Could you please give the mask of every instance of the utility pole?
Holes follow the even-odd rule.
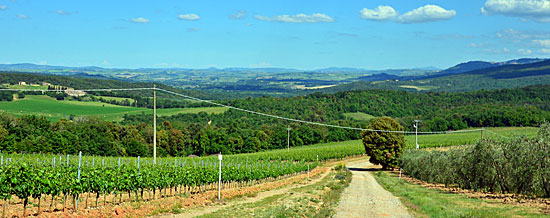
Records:
[[[418,124],[419,120],[414,120],[415,124],[413,124],[413,125],[415,129],[415,135],[416,149],[419,149],[418,140]]]
[[[154,83],[153,88],[153,125],[153,164],[156,165],[156,86]]]
[[[288,125],[287,127],[287,151],[289,151],[289,134],[291,129]]]

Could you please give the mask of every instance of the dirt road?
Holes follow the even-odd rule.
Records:
[[[367,169],[367,167],[373,165],[367,161],[348,166],[352,171],[353,177],[351,183],[344,191],[339,204],[337,208],[335,217],[338,218],[391,217],[411,217],[408,212],[406,207],[394,196],[379,185]]]

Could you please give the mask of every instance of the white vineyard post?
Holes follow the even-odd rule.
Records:
[[[418,140],[418,124],[419,120],[414,120],[415,124],[413,124],[413,125],[415,129],[415,135],[416,149],[419,149]]]
[[[82,153],[83,152],[79,151],[79,158],[78,173],[78,181],[80,180],[81,176],[81,167],[82,157]],[[77,211],[78,211],[79,195],[77,195],[76,204],[75,206],[76,210]]]
[[[218,156],[219,162],[219,181],[218,186],[219,184],[218,195],[218,200],[221,200],[221,172],[222,160],[222,156],[221,152]]]
[[[400,168],[399,175],[399,180],[401,180],[402,168]]]
[[[66,164],[67,168],[69,165],[69,154],[67,154],[67,159]]]

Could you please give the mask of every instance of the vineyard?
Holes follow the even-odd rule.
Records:
[[[3,201],[3,218],[10,207],[23,207],[23,216],[27,215],[26,210],[29,205],[36,205],[38,213],[61,210],[55,206],[57,202],[64,204],[62,210],[76,210],[79,201],[84,208],[92,205],[96,207],[100,204],[116,204],[125,201],[143,201],[181,194],[191,194],[208,190],[217,189],[219,162],[217,156],[177,158],[160,158],[155,165],[151,158],[129,158],[107,157],[56,155],[34,154],[2,154],[0,166],[0,197]],[[343,158],[351,156],[364,154],[364,147],[357,141],[334,144],[325,144],[314,146],[294,148],[289,151],[285,149],[248,154],[228,155],[223,157],[221,175],[223,187],[230,186],[248,186],[276,179],[282,177],[307,172],[316,167],[320,161]],[[123,195],[128,197],[123,199]]]

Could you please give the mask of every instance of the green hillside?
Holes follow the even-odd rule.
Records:
[[[0,112],[4,112],[18,116],[25,115],[37,115],[46,117],[49,121],[56,121],[64,118],[69,119],[71,115],[76,116],[97,116],[103,120],[112,121],[122,121],[125,114],[132,115],[138,115],[143,113],[148,114],[154,113],[152,109],[122,106],[98,102],[91,102],[69,101],[65,100],[61,101],[56,100],[52,97],[40,95],[36,96],[28,95],[24,99],[20,99],[10,102],[0,101]],[[181,108],[157,109],[158,116],[169,116],[181,113],[197,113],[201,112],[212,113],[223,113],[228,108],[218,107],[200,107],[196,108]]]
[[[359,120],[368,121],[376,117],[372,115],[360,112],[356,112],[354,113],[344,113],[344,117],[345,116],[352,119]]]

